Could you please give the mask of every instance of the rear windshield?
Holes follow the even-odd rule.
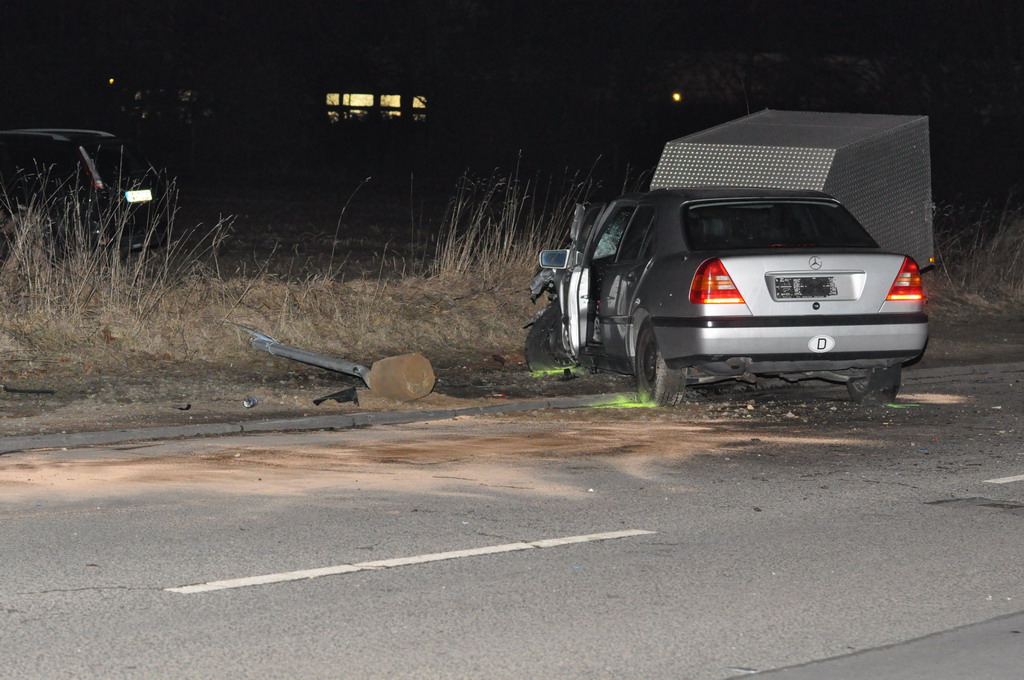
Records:
[[[147,167],[135,154],[132,147],[123,142],[106,140],[99,144],[88,144],[84,145],[87,151],[93,159],[96,165],[98,173],[104,182],[116,184],[130,178],[138,178],[146,173]]]
[[[770,201],[744,201],[701,203],[683,207],[683,227],[687,242],[692,250],[712,250],[813,247],[878,247],[860,224],[841,206],[833,202],[802,200],[774,200]]]

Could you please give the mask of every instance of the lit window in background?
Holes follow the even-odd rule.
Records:
[[[370,107],[374,106],[374,94],[351,94],[347,93],[343,95],[342,105],[349,107]]]
[[[408,118],[409,114],[407,109],[412,108],[411,119],[415,121],[425,121],[426,114],[424,110],[427,104],[425,95],[408,97],[398,94],[342,93],[329,92],[324,95],[327,117],[332,124],[345,120],[361,121],[373,118],[394,120],[403,118],[403,110]]]
[[[379,104],[381,108],[381,113],[384,118],[391,119],[401,118],[401,95],[388,94],[379,96]]]
[[[680,102],[682,99],[682,93],[677,91],[672,93],[672,100],[675,102]]]

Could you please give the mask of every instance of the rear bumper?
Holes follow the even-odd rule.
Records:
[[[923,313],[883,314],[806,317],[762,317],[652,318],[656,336],[667,365],[673,368],[698,367],[715,372],[733,373],[743,365],[743,372],[762,373],[839,370],[893,365],[912,359],[923,352],[928,336],[927,315]]]

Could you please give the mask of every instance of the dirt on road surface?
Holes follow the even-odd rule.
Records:
[[[718,465],[741,466],[752,458],[789,465],[804,455],[831,462],[839,469],[862,456],[876,455],[884,468],[886,452],[907,451],[925,466],[935,463],[933,455],[967,442],[982,455],[988,441],[1020,436],[1007,422],[1016,415],[1002,406],[1008,389],[1015,396],[1024,373],[1019,366],[1006,376],[996,370],[972,380],[938,377],[910,378],[896,406],[861,407],[848,400],[844,388],[823,383],[801,388],[768,390],[739,397],[723,392],[673,408],[596,408],[565,411],[542,410],[495,417],[463,417],[442,421],[331,432],[286,433],[140,443],[66,451],[27,452],[4,456],[0,472],[0,488],[7,503],[42,503],[52,493],[69,502],[133,495],[154,490],[176,493],[294,495],[331,487],[363,492],[405,492],[483,496],[501,494],[582,499],[596,492],[587,471],[609,466],[630,477],[649,480],[667,493],[687,492],[686,478],[665,473],[698,456],[715,456]]]

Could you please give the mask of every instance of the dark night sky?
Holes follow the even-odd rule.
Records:
[[[55,126],[104,128],[140,137],[170,163],[187,172],[272,161],[276,166],[325,168],[340,162],[399,172],[426,166],[491,168],[519,155],[538,166],[585,167],[600,155],[616,170],[652,162],[664,141],[761,108],[836,110],[930,115],[937,185],[947,192],[1004,189],[1017,183],[1024,143],[1024,93],[1020,72],[1024,59],[1024,8],[1012,0],[908,2],[746,0],[742,1],[540,2],[499,0],[220,2],[215,0],[51,2],[0,0],[5,28],[0,54],[4,64],[0,127]],[[425,126],[328,125],[323,105],[327,91],[425,94],[429,103]],[[188,122],[173,112],[175,92],[196,92]],[[152,112],[143,120],[132,98],[143,91]],[[675,90],[685,91],[682,103],[669,99]]]

